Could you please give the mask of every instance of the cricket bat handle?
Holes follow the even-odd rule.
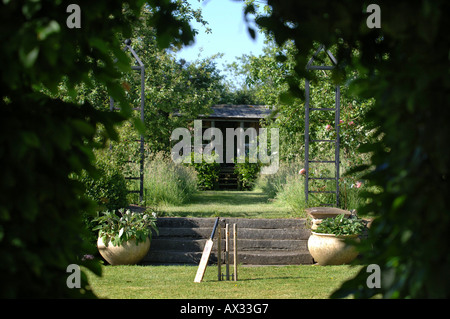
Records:
[[[219,220],[219,217],[217,217],[210,237],[211,241],[212,240],[215,234],[215,232],[217,228]]]

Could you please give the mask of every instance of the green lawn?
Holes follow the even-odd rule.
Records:
[[[188,203],[181,206],[162,206],[157,209],[164,212],[166,216],[193,217],[216,217],[214,216],[229,217],[260,218],[285,218],[304,217],[303,212],[295,212],[290,208],[276,203],[270,200],[267,195],[260,191],[201,191],[194,195],[193,199]]]
[[[345,265],[341,266],[327,266],[302,265],[298,266],[272,266],[252,267],[242,266],[238,267],[238,281],[217,281],[217,266],[208,266],[202,283],[193,282],[197,270],[197,266],[104,266],[102,278],[88,272],[89,281],[94,292],[99,298],[130,299],[305,299],[328,298],[331,293],[338,288],[343,281],[355,275],[360,268]]]
[[[297,265],[293,266],[265,266],[255,267],[238,265],[238,281],[217,281],[217,265],[208,266],[202,283],[193,283],[198,266],[103,266],[103,275],[98,277],[91,273],[87,273],[91,287],[96,295],[100,298],[129,299],[303,299],[328,298],[331,293],[340,287],[341,283],[355,275],[361,267],[336,266]],[[269,199],[262,191],[203,191],[197,193],[189,203],[182,206],[166,206],[157,208],[167,216],[194,217],[214,217],[279,218],[305,217],[303,212],[294,212],[291,208],[277,204]]]

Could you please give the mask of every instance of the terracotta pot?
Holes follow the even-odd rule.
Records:
[[[344,241],[347,239],[351,239],[359,241],[358,235],[342,236],[338,237],[332,234],[325,234],[312,232],[308,240],[308,249],[314,260],[321,265],[340,265],[349,263],[357,257],[358,253],[354,246],[349,245]]]
[[[97,246],[99,251],[102,256],[109,264],[114,265],[131,265],[137,263],[145,257],[149,250],[150,246],[150,240],[151,239],[147,238],[146,242],[142,242],[137,245],[134,239],[129,240],[123,243],[119,246],[113,246],[108,239],[106,245],[103,241],[101,237],[99,237],[97,242]]]

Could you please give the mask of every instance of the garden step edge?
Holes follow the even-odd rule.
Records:
[[[279,265],[312,264],[313,260],[307,248],[307,241],[311,232],[306,228],[306,219],[278,219],[220,218],[220,224],[222,228],[221,234],[222,240],[222,251],[225,246],[225,235],[224,226],[227,222],[230,226],[230,256],[233,255],[232,225],[236,223],[238,234],[238,263],[248,265]],[[210,236],[216,218],[197,218],[165,217],[156,219],[160,235],[153,234],[152,243],[149,252],[141,264],[199,264],[206,241]],[[216,233],[209,263],[212,264],[217,263],[217,253],[218,231]]]

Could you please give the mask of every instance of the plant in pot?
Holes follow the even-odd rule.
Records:
[[[158,235],[158,230],[156,224],[156,217],[154,213],[150,214],[146,212],[140,213],[130,212],[130,210],[118,210],[118,212],[110,211],[103,212],[92,221],[98,225],[92,229],[99,231],[97,245],[99,251],[103,258],[111,265],[121,265],[134,264],[140,261],[147,253],[150,247],[151,238],[153,229]]]
[[[308,240],[308,249],[314,260],[321,265],[335,265],[346,264],[357,258],[358,252],[353,245],[351,245],[350,241],[359,241],[359,237],[365,230],[367,226],[367,222],[364,220],[352,215],[347,218],[345,214],[341,214],[335,217],[323,219],[314,231],[311,232],[311,235]]]

